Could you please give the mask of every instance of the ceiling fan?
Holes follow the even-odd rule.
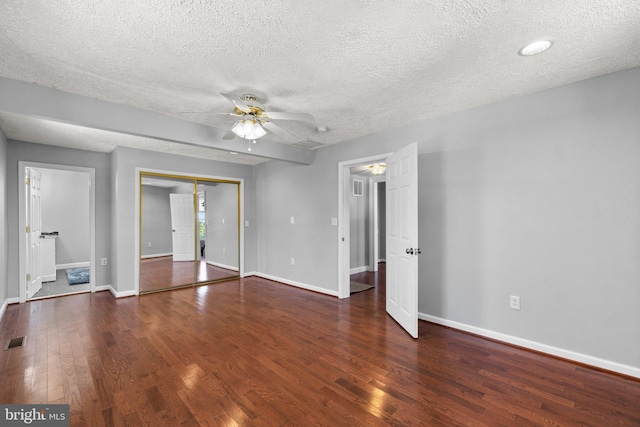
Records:
[[[237,119],[235,123],[232,127],[223,137],[223,139],[232,139],[238,136],[245,139],[252,140],[255,144],[255,140],[265,135],[268,131],[288,141],[294,142],[299,140],[300,138],[272,122],[276,120],[284,120],[313,122],[314,118],[311,114],[303,113],[294,113],[266,111],[265,106],[259,102],[256,96],[252,94],[245,94],[241,97],[223,93],[220,94],[234,104],[234,112],[230,113],[217,113],[230,116]]]

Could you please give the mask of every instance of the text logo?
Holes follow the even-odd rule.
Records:
[[[0,405],[0,426],[28,426],[51,427],[69,427],[69,405],[65,404],[49,405],[44,404],[38,405],[32,405],[28,404],[22,405],[14,405]]]

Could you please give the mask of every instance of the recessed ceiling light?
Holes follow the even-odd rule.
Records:
[[[326,126],[319,126],[316,128],[316,132],[320,133],[324,133],[328,131],[328,127]]]
[[[547,40],[540,40],[531,43],[527,45],[519,50],[518,54],[522,56],[530,56],[538,54],[543,52],[547,50],[551,47],[552,43]]]

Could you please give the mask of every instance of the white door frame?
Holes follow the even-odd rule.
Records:
[[[96,252],[95,233],[95,168],[70,166],[26,161],[19,161],[18,165],[19,207],[19,216],[18,220],[19,228],[19,249],[20,253],[19,258],[19,275],[20,291],[19,302],[23,303],[27,301],[26,276],[26,262],[25,258],[26,244],[23,234],[26,228],[26,191],[24,179],[26,168],[62,170],[63,171],[80,172],[89,174],[89,205],[90,249],[90,292],[96,292],[96,260],[95,256]]]
[[[134,233],[136,244],[134,250],[134,295],[140,295],[140,236],[141,232],[140,227],[141,204],[140,181],[141,173],[153,173],[196,179],[227,181],[239,184],[239,222],[238,226],[239,230],[239,264],[238,273],[240,278],[244,278],[244,228],[245,224],[244,219],[244,178],[216,176],[201,174],[197,174],[175,171],[136,167],[134,176],[135,182],[135,213],[134,222],[135,226]]]
[[[380,258],[379,253],[379,200],[378,183],[382,182],[386,182],[386,175],[381,175],[369,178],[370,200],[369,206],[370,212],[370,219],[369,236],[371,244],[369,246],[369,255],[368,253],[370,267],[370,271],[374,272],[378,272],[378,262]]]
[[[351,173],[350,171],[351,167],[365,164],[378,162],[384,160],[394,153],[385,153],[372,156],[339,162],[338,167],[338,237],[337,241],[338,247],[338,297],[342,299],[350,297],[350,244],[349,240],[350,232],[350,209],[349,198],[351,193],[350,180]]]

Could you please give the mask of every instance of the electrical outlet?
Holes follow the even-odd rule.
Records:
[[[226,254],[226,248],[223,248],[223,254]]]
[[[295,259],[292,257],[290,261],[292,266],[295,265]]]
[[[101,260],[101,264],[102,266],[106,266],[108,264],[107,262],[107,258],[102,258]]]
[[[294,216],[291,216],[290,219],[290,223],[293,224],[295,223],[295,219]]]
[[[148,242],[148,246],[150,249],[152,245],[151,242]]]
[[[520,305],[520,297],[518,296],[510,296],[510,308],[516,310],[520,310],[521,306]]]

